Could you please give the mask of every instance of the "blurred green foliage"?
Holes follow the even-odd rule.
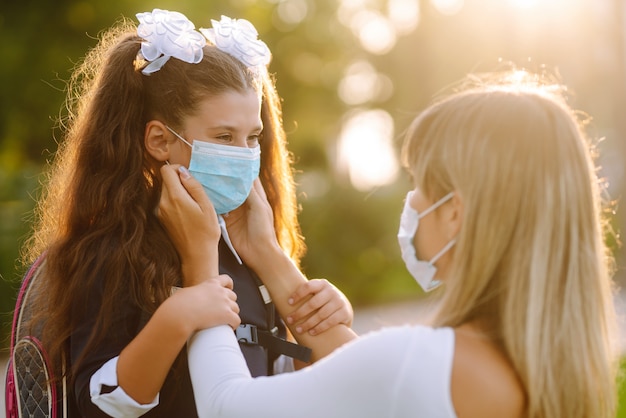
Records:
[[[596,135],[606,137],[601,150],[603,170],[613,184],[612,197],[625,195],[624,167],[626,121],[621,115],[626,104],[626,81],[623,9],[621,0],[584,0],[570,3],[559,0],[563,10],[553,14],[514,9],[508,0],[467,0],[463,9],[453,16],[442,13],[428,0],[406,0],[419,3],[418,27],[396,38],[393,48],[382,54],[369,53],[358,40],[358,27],[349,27],[338,16],[338,8],[349,3],[385,15],[393,0],[354,2],[335,0],[224,0],[220,1],[76,0],[24,0],[0,4],[0,181],[0,276],[0,313],[5,314],[0,338],[5,336],[22,268],[17,261],[19,248],[29,230],[29,212],[33,206],[43,165],[51,158],[62,135],[58,120],[62,117],[66,82],[74,65],[96,41],[97,34],[123,16],[134,19],[135,13],[159,8],[177,10],[187,15],[199,27],[210,27],[210,20],[222,14],[251,20],[274,54],[271,70],[276,74],[278,90],[284,100],[284,122],[296,163],[302,227],[309,250],[302,264],[309,277],[324,277],[336,283],[356,306],[422,296],[415,282],[406,274],[397,250],[396,233],[402,200],[409,185],[402,175],[395,183],[365,191],[354,190],[345,174],[337,172],[337,138],[341,129],[342,117],[349,110],[382,108],[395,119],[394,145],[398,148],[402,132],[413,117],[441,89],[472,71],[488,71],[509,60],[535,71],[559,71],[564,82],[572,88],[574,105],[594,115]],[[339,98],[338,89],[347,68],[355,62],[367,62],[391,81],[387,94],[351,106]],[[626,222],[623,209],[611,220],[619,231]],[[626,257],[612,240],[620,266]],[[298,19],[285,20],[281,13]]]
[[[28,233],[29,224],[27,220],[28,213],[32,210],[34,201],[30,193],[36,190],[38,173],[41,167],[31,164],[13,164],[19,160],[19,156],[13,156],[9,153],[5,153],[0,156],[0,183],[2,187],[0,191],[0,271],[2,275],[0,279],[0,314],[7,314],[0,316],[3,320],[0,324],[0,336],[2,343],[0,347],[4,346],[5,338],[10,335],[10,323],[12,310],[15,300],[15,296],[19,282],[19,277],[16,272],[20,270],[16,263],[19,251],[19,247]]]
[[[620,364],[620,368],[618,380],[618,406],[616,414],[616,418],[626,418],[626,358],[622,357]]]

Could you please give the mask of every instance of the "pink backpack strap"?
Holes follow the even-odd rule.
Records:
[[[66,395],[65,380],[58,385],[54,378],[52,365],[46,351],[38,337],[37,333],[23,327],[23,322],[26,322],[30,314],[30,294],[32,286],[45,257],[44,253],[33,264],[27,272],[22,282],[17,298],[12,325],[10,348],[10,358],[6,376],[5,401],[7,418],[36,417],[46,417],[59,418],[66,417],[65,399]]]
[[[44,261],[45,253],[36,259],[27,272],[23,280],[19,290],[14,311],[11,333],[10,349],[12,353],[17,337],[18,321],[22,308],[23,300],[31,282],[31,280],[38,268]]]

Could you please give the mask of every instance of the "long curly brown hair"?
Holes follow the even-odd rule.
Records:
[[[35,211],[34,232],[23,249],[23,263],[28,264],[45,252],[47,261],[44,274],[37,291],[35,324],[43,324],[43,341],[53,359],[59,359],[77,322],[75,316],[77,307],[85,309],[90,289],[97,285],[103,288],[103,297],[95,328],[83,352],[88,352],[105,338],[111,326],[110,315],[118,298],[123,294],[149,315],[163,302],[180,276],[180,261],[175,248],[154,214],[160,195],[161,181],[158,162],[147,153],[144,146],[144,126],[151,119],[161,119],[175,126],[206,97],[232,90],[241,92],[253,88],[262,93],[262,116],[263,124],[261,179],[274,211],[276,232],[283,247],[297,263],[305,250],[299,227],[291,161],[282,124],[281,102],[270,74],[265,74],[260,81],[240,61],[210,45],[204,46],[204,59],[197,65],[171,59],[157,72],[147,76],[139,71],[136,60],[142,39],[136,35],[136,25],[125,20],[103,33],[97,46],[89,52],[73,74],[68,85],[67,118],[62,123],[65,135],[49,168],[41,199]],[[67,372],[71,378],[79,361]]]

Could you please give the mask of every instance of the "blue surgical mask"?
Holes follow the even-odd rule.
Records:
[[[413,191],[410,191],[407,195],[401,217],[398,235],[398,241],[401,248],[401,253],[407,269],[424,291],[428,292],[438,287],[442,283],[438,280],[434,279],[437,269],[434,263],[456,243],[456,239],[453,239],[447,244],[429,261],[419,260],[417,257],[414,245],[414,240],[419,224],[419,220],[426,215],[433,211],[453,197],[454,191],[448,194],[420,214],[410,206],[410,201]]]
[[[195,140],[192,145],[177,133],[168,127],[170,131],[186,144],[192,148],[190,163],[188,168],[190,172],[201,184],[215,208],[217,214],[221,215],[229,212],[237,208],[247,199],[254,181],[258,177],[260,169],[260,146],[250,148],[216,144]]]

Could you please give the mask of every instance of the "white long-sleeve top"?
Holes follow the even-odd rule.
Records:
[[[232,330],[225,325],[198,332],[190,341],[188,362],[199,417],[269,417],[276,418],[297,416],[301,418],[398,417],[456,418],[450,394],[451,371],[454,352],[454,331],[450,328],[432,328],[424,326],[391,327],[367,334],[343,346],[311,366],[297,372],[269,377],[251,377]]]

